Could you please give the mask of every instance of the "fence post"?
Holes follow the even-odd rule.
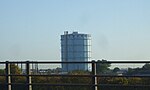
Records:
[[[30,73],[30,62],[28,60],[26,63],[26,81],[27,89],[25,90],[32,90],[32,87],[31,82],[32,84]]]
[[[5,65],[7,66],[5,66],[6,70],[5,68],[6,76],[6,90],[11,90],[11,84],[10,86],[11,82],[10,69],[10,64],[7,60]]]
[[[92,82],[93,86],[92,85],[92,90],[98,90],[97,87],[97,77],[95,76],[96,74],[96,63],[93,59],[92,62],[92,76],[93,74],[92,78]]]

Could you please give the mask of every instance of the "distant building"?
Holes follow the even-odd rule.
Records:
[[[66,62],[69,61],[69,62],[74,61],[72,62],[81,61],[87,61],[91,59],[91,35],[87,34],[80,34],[77,32],[73,32],[72,34],[68,34],[68,31],[65,31],[63,36],[62,34],[61,37],[61,60]],[[62,64],[62,71],[66,72],[74,70],[88,70],[88,64],[80,64],[74,63],[76,64]]]

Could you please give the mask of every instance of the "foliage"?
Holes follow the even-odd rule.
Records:
[[[98,74],[105,74],[110,71],[109,67],[112,65],[109,63],[108,64],[106,60],[101,60],[103,61],[98,60],[96,66],[97,75]]]
[[[5,77],[4,76],[0,76],[0,83],[5,83]]]
[[[150,70],[150,64],[148,63],[147,63],[141,68],[144,70]]]
[[[128,68],[128,72],[125,74],[130,75],[140,75],[144,74],[145,76],[145,74],[150,75],[150,64],[149,63],[145,63],[147,64],[144,64],[142,68],[137,67],[139,68]]]
[[[13,64],[11,64],[10,67],[11,68],[10,73],[13,74],[21,74],[21,70],[17,65]]]
[[[10,68],[10,73],[13,75],[21,75],[22,74],[21,70],[17,65],[13,64],[10,65],[11,70]],[[15,83],[24,83],[25,81],[25,77],[19,76],[12,76],[12,82]]]
[[[117,67],[116,66],[113,70],[114,73],[116,73],[121,70]]]
[[[6,74],[5,73],[4,69],[0,69],[0,75]]]
[[[138,78],[136,77],[134,78],[129,78],[128,80],[128,84],[131,85],[139,85],[137,84],[141,85],[142,83],[142,78]]]
[[[88,75],[91,73],[89,71],[79,70],[74,70],[72,71],[71,71],[67,74],[72,75],[86,75],[84,74]]]
[[[128,82],[127,78],[119,77],[115,78],[110,78],[108,81],[109,84],[118,84],[127,85],[128,83]]]

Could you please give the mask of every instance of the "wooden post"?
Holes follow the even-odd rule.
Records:
[[[5,65],[6,70],[5,68],[6,74],[6,90],[11,90],[11,84],[10,86],[11,82],[10,69],[10,64],[7,60],[6,62],[6,67]]]
[[[95,76],[96,74],[96,63],[93,59],[92,64],[92,72],[93,78],[92,76],[92,81],[93,87],[92,85],[92,90],[98,90],[97,87],[97,77]]]
[[[28,60],[26,63],[26,81],[27,89],[25,90],[32,90],[32,85],[29,85],[32,83],[30,73],[30,62]]]

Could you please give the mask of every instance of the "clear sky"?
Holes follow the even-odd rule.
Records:
[[[68,32],[77,31],[83,33],[92,34],[92,58],[97,60],[98,59],[118,60],[119,59],[124,60],[128,59],[137,60],[150,60],[150,0],[0,0],[0,60],[17,59],[25,60],[29,59],[34,60],[60,60],[60,35],[65,31],[70,31]]]

